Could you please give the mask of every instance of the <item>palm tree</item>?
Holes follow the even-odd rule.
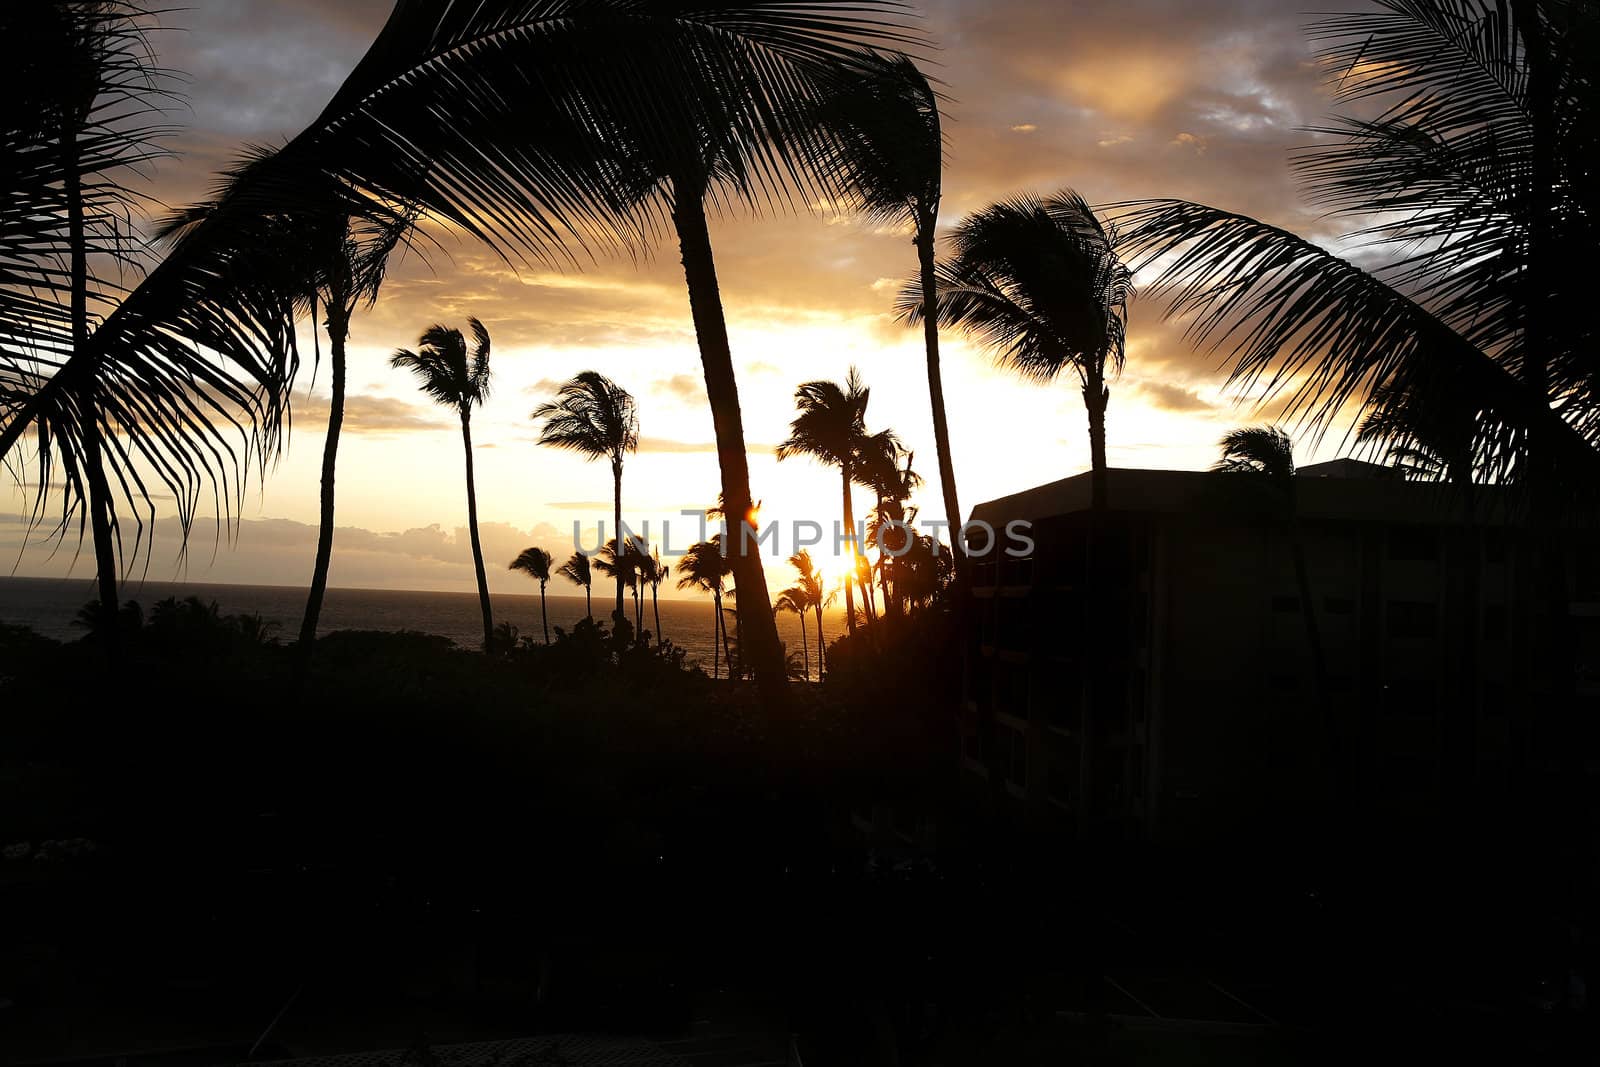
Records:
[[[540,444],[577,452],[589,459],[603,458],[610,461],[614,487],[615,537],[622,537],[622,476],[625,454],[637,451],[639,430],[637,407],[632,395],[604,376],[594,371],[584,371],[562,386],[555,400],[542,404],[533,411],[531,418],[546,420],[539,437]],[[624,588],[620,573],[617,578],[614,613],[619,616],[623,613]]]
[[[454,410],[460,419],[465,461],[469,531],[483,622],[485,650],[493,646],[492,613],[479,535],[471,426],[472,409],[486,401],[490,387],[490,337],[484,325],[476,317],[468,320],[475,340],[470,355],[466,341],[460,331],[435,324],[421,336],[419,350],[398,350],[390,360],[395,369],[410,369],[417,378],[422,392],[435,402]]]
[[[652,605],[656,629],[656,640],[659,647],[662,643],[662,637],[658,595],[660,586],[669,574],[669,570],[660,556],[659,548],[652,548],[641,568],[641,572],[650,586]]]
[[[1328,689],[1326,661],[1313,599],[1303,538],[1299,528],[1293,443],[1287,433],[1275,426],[1236,429],[1224,436],[1220,444],[1223,455],[1212,469],[1220,473],[1249,476],[1287,527],[1308,649],[1312,660],[1314,679],[1320,702],[1326,704]]]
[[[1470,462],[1481,476],[1531,487],[1545,507],[1568,508],[1600,481],[1600,372],[1593,361],[1592,318],[1581,312],[1588,294],[1576,275],[1553,266],[1591,251],[1600,237],[1600,186],[1593,173],[1593,132],[1600,109],[1600,79],[1593,43],[1600,31],[1596,5],[1532,0],[1383,0],[1377,10],[1328,15],[1310,28],[1341,109],[1354,104],[1360,114],[1335,116],[1295,162],[1310,202],[1351,223],[1333,244],[1351,249],[1349,256],[1238,212],[1174,199],[1121,204],[1114,213],[1133,266],[1160,267],[1153,292],[1171,298],[1169,311],[1188,320],[1192,337],[1231,353],[1233,383],[1283,402],[1283,415],[1317,435],[1354,411],[1388,425],[1368,441],[1376,448],[1393,443],[1398,430],[1422,443],[1444,431],[1441,459],[1465,473]]]
[[[640,556],[631,537],[624,544],[619,554],[616,538],[612,538],[605,543],[591,559],[591,567],[604,576],[612,578],[634,598],[636,609],[633,622],[635,639],[638,640],[639,622],[638,604],[639,564]],[[614,611],[613,620],[619,629],[627,620],[626,611]]]
[[[581,552],[575,552],[556,572],[565,578],[584,589],[586,601],[586,616],[592,620],[592,573],[589,556]]]
[[[539,583],[544,642],[549,645],[549,631],[546,601],[546,586],[552,575],[551,567],[554,558],[550,552],[538,547],[531,547],[522,551],[509,566],[509,570],[518,571],[527,575]]]
[[[329,340],[331,397],[321,470],[319,532],[311,584],[298,641],[308,650],[314,641],[325,593],[335,527],[335,481],[337,457],[344,416],[346,380],[346,347],[351,319],[358,306],[370,307],[377,301],[389,255],[402,238],[407,220],[366,233],[348,217],[340,221],[312,291],[326,310],[324,324]]]
[[[842,517],[845,530],[845,543],[850,570],[854,571],[861,549],[857,542],[852,493],[859,458],[868,436],[865,427],[865,412],[871,395],[857,369],[851,367],[844,387],[830,381],[814,381],[800,386],[795,397],[799,413],[791,423],[789,437],[775,450],[779,461],[803,455],[840,469],[842,489]],[[847,623],[853,634],[855,628],[853,595],[848,580],[845,585]]]
[[[796,586],[804,591],[806,602],[814,612],[818,637],[819,657],[817,674],[820,682],[825,670],[825,642],[823,628],[823,610],[835,601],[836,593],[825,589],[824,581],[821,574],[817,569],[808,550],[801,549],[789,557],[789,563],[796,569],[799,580]]]
[[[885,598],[885,609],[892,614],[899,614],[898,588],[891,594],[890,580],[897,573],[899,560],[912,549],[915,536],[910,524],[915,520],[917,508],[907,508],[907,502],[923,480],[912,468],[913,453],[906,451],[892,432],[885,431],[870,438],[863,451],[861,479],[873,490],[877,499],[867,527],[868,543],[879,548],[877,567]]]
[[[795,193],[832,195],[839,182],[810,132],[809,112],[833,79],[861,61],[861,47],[919,43],[898,0],[733,0],[689,10],[674,0],[503,0],[472,5],[398,4],[376,41],[316,121],[278,150],[245,187],[232,191],[224,211],[191,231],[141,287],[136,312],[102,324],[89,346],[59,361],[42,387],[30,367],[6,356],[1,458],[29,427],[39,426],[55,450],[81,454],[83,428],[71,398],[84,377],[111,386],[115,405],[152,407],[163,422],[127,417],[131,449],[176,453],[173,479],[217,477],[207,447],[240,422],[274,448],[292,365],[293,312],[281,298],[241,292],[229,263],[257,249],[249,230],[255,219],[325,209],[333,195],[355,201],[353,213],[414,209],[522,259],[576,262],[595,252],[640,252],[670,215],[678,233],[716,428],[725,491],[733,511],[744,514],[750,498],[736,388],[705,218],[704,197],[756,207]],[[771,620],[756,626],[764,681],[781,690],[783,669]],[[236,384],[206,357],[212,352],[248,379],[237,407],[192,384]],[[749,597],[764,589],[758,558],[741,547],[733,558]],[[48,317],[29,313],[30,333],[48,332]]]
[[[1083,199],[1069,189],[1045,198],[1023,196],[995,204],[965,219],[950,237],[955,255],[938,269],[939,322],[971,333],[989,347],[1000,362],[1033,381],[1047,383],[1070,371],[1078,378],[1088,416],[1094,508],[1104,509],[1107,495],[1106,418],[1110,379],[1120,373],[1124,361],[1127,305],[1133,294],[1131,273],[1116,255],[1115,239]],[[919,286],[902,292],[898,308],[908,321],[925,321],[923,289]]]
[[[872,55],[857,78],[841,80],[819,109],[819,126],[826,143],[835,144],[855,203],[870,217],[882,223],[910,225],[918,257],[928,383],[940,481],[947,519],[955,530],[962,521],[954,471],[941,372],[937,309],[936,226],[942,195],[943,139],[937,94],[915,63],[905,56]]]
[[[781,592],[774,603],[774,612],[786,611],[794,613],[798,617],[802,635],[802,655],[803,679],[809,681],[810,677],[809,658],[806,630],[806,614],[810,607],[806,589],[798,584]]]
[[[714,614],[713,649],[713,678],[718,677],[719,667],[718,654],[719,638],[725,641],[722,604],[726,580],[731,571],[728,558],[723,554],[721,534],[716,534],[710,540],[693,544],[678,561],[675,568],[680,577],[676,586],[680,589],[693,589],[710,594],[713,598]]]

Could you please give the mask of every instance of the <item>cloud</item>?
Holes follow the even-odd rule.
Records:
[[[454,424],[437,414],[436,409],[423,407],[392,398],[367,395],[354,395],[346,398],[344,432],[376,435],[452,428]]]
[[[1034,133],[1038,130],[1038,126],[1033,123],[1023,123],[1010,126],[1010,130],[1015,133],[1026,134]]]
[[[677,374],[665,379],[658,379],[651,383],[650,390],[656,393],[669,395],[688,403],[702,404],[706,402],[706,395],[702,379],[690,374]]]
[[[1196,390],[1172,383],[1165,382],[1143,381],[1135,383],[1134,389],[1147,404],[1160,410],[1178,413],[1214,410],[1214,405],[1200,396]]]
[[[565,382],[552,378],[544,377],[520,390],[523,394],[547,399],[552,397],[560,391]]]
[[[551,502],[545,505],[552,509],[598,512],[606,512],[613,508],[614,501],[604,500]]]

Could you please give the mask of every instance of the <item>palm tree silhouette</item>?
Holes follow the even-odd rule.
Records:
[[[546,586],[552,575],[551,566],[554,560],[550,552],[538,547],[531,547],[522,551],[509,566],[509,570],[518,571],[527,575],[539,583],[544,642],[549,645],[549,631],[546,601]]]
[[[607,577],[613,578],[620,588],[627,590],[634,600],[635,608],[633,623],[635,640],[639,638],[640,625],[639,590],[641,556],[631,537],[624,544],[619,554],[616,538],[608,540],[591,558],[591,565],[594,570]],[[627,621],[626,611],[616,611],[612,617],[619,628]]]
[[[1187,318],[1192,336],[1231,355],[1231,382],[1254,388],[1260,402],[1283,399],[1283,417],[1318,435],[1353,410],[1387,424],[1369,443],[1426,447],[1461,472],[1451,480],[1464,485],[1474,464],[1481,477],[1532,486],[1556,508],[1600,483],[1600,425],[1592,416],[1600,384],[1592,353],[1592,316],[1581,313],[1588,287],[1555,265],[1589,255],[1597,241],[1592,139],[1587,133],[1600,109],[1594,41],[1600,14],[1593,4],[1410,0],[1322,18],[1309,27],[1339,104],[1360,112],[1334,115],[1296,164],[1309,201],[1352,223],[1335,239],[1313,241],[1237,212],[1180,200],[1135,201],[1112,209],[1132,266],[1160,270],[1151,291],[1170,300],[1169,313]]]
[[[1220,444],[1222,456],[1212,469],[1217,472],[1248,477],[1270,503],[1277,515],[1287,525],[1308,649],[1312,659],[1315,685],[1321,702],[1327,702],[1328,681],[1325,655],[1312,594],[1305,548],[1299,525],[1293,443],[1287,433],[1274,426],[1235,429],[1223,437]]]
[[[775,450],[779,461],[803,455],[840,469],[842,489],[842,515],[849,572],[853,574],[861,549],[857,540],[852,493],[859,457],[868,437],[865,427],[865,414],[870,394],[857,369],[851,366],[845,386],[830,381],[813,381],[800,386],[795,395],[799,413],[791,423],[789,437]],[[845,585],[847,625],[853,634],[855,626],[854,599],[849,581]]]
[[[652,607],[656,629],[656,640],[658,647],[663,643],[660,620],[658,595],[660,586],[669,574],[669,570],[660,556],[659,549],[653,547],[641,566],[641,573],[651,590]]]
[[[942,195],[943,139],[938,98],[928,79],[908,56],[872,54],[862,65],[858,77],[841,79],[819,108],[819,125],[826,143],[835,144],[854,202],[869,217],[886,224],[910,224],[918,257],[928,384],[940,482],[947,519],[957,529],[962,520],[954,470],[941,372],[937,308],[936,227]]]
[[[710,594],[713,598],[714,616],[713,645],[713,679],[719,674],[718,648],[720,638],[726,643],[722,603],[727,578],[731,571],[728,558],[723,554],[721,533],[706,541],[698,542],[691,546],[678,561],[675,569],[679,576],[677,587],[681,589],[693,589]]]
[[[907,507],[907,502],[923,481],[912,468],[913,454],[905,450],[892,432],[884,431],[868,439],[862,458],[862,480],[875,492],[877,499],[867,527],[868,543],[878,548],[877,570],[884,594],[886,612],[899,615],[898,588],[892,594],[890,583],[898,568],[898,560],[910,552],[915,535],[910,525],[915,520],[917,509]]]
[[[819,650],[817,675],[820,682],[825,671],[825,640],[823,628],[823,610],[834,603],[837,593],[825,589],[824,581],[807,549],[801,549],[789,557],[789,563],[796,569],[799,579],[796,587],[804,593],[805,603],[814,611]]]
[[[435,324],[421,336],[418,351],[399,349],[390,360],[394,368],[411,370],[418,380],[421,391],[436,403],[453,409],[459,416],[464,447],[469,530],[484,630],[484,646],[486,650],[493,646],[493,620],[479,535],[471,426],[472,409],[486,401],[490,387],[490,335],[480,320],[471,317],[469,325],[475,339],[470,356],[465,338],[459,330]]]
[[[372,230],[346,218],[339,221],[314,284],[314,297],[325,309],[324,327],[328,333],[330,361],[330,404],[321,471],[318,540],[310,588],[298,640],[308,650],[314,641],[326,588],[335,527],[335,484],[337,457],[344,418],[346,381],[346,349],[351,318],[358,307],[375,304],[384,276],[389,254],[402,239],[409,220],[397,219],[394,224]]]
[[[971,333],[991,348],[1000,362],[1033,381],[1050,382],[1069,370],[1079,379],[1088,416],[1092,478],[1092,504],[1097,510],[1106,507],[1107,475],[1105,415],[1109,397],[1108,380],[1119,374],[1124,361],[1127,305],[1133,294],[1131,273],[1116,255],[1114,237],[1077,193],[1067,190],[1046,198],[1023,196],[991,206],[963,220],[951,237],[955,255],[938,269],[939,322]],[[920,286],[903,291],[897,308],[911,322],[925,319],[923,290]]]
[[[293,328],[298,309],[281,288],[241,286],[236,262],[260,254],[257,225],[261,219],[324,215],[335,202],[344,213],[379,219],[402,205],[488,243],[510,259],[575,262],[596,252],[639,252],[653,240],[665,212],[679,231],[730,504],[741,512],[750,500],[738,404],[705,221],[704,196],[755,206],[775,202],[799,189],[829,195],[838,182],[818,153],[805,116],[830,80],[860,60],[862,46],[919,43],[898,0],[733,0],[690,10],[674,0],[551,0],[545,3],[397,4],[375,42],[312,124],[261,162],[214,216],[195,226],[83,346],[72,346],[53,309],[26,308],[27,353],[47,351],[54,373],[41,385],[33,358],[0,353],[6,422],[0,429],[0,458],[36,425],[54,446],[44,465],[70,452],[66,482],[75,487],[85,431],[75,399],[84,378],[95,379],[101,411],[129,435],[129,456],[162,457],[185,523],[204,484],[242,476],[251,457],[227,450],[229,431],[242,427],[253,448],[276,449],[294,365]],[[764,677],[780,689],[784,679],[769,619]],[[739,552],[747,596],[761,585],[759,560]],[[48,272],[59,258],[24,241],[28,261]],[[117,457],[122,473],[132,473],[132,459]]]
[[[639,429],[637,407],[632,395],[598,372],[584,370],[562,386],[555,400],[542,404],[532,412],[531,418],[546,420],[539,437],[540,444],[577,452],[589,459],[609,459],[613,478],[615,537],[622,537],[622,480],[624,459],[628,452],[637,452]],[[620,617],[624,609],[624,587],[622,574],[617,573],[614,613]]]
[[[557,571],[561,576],[584,589],[586,601],[586,616],[592,620],[592,573],[589,556],[581,552],[575,552]]]
[[[790,612],[798,616],[802,637],[802,656],[803,680],[810,681],[809,655],[806,630],[806,616],[809,606],[806,590],[798,584],[780,592],[774,603],[774,612]]]

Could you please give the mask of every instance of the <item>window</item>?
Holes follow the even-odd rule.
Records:
[[[1049,764],[1048,796],[1054,802],[1065,807],[1070,807],[1074,804],[1078,789],[1078,758],[1075,745],[1064,748],[1061,754],[1052,757]]]
[[[1412,639],[1432,638],[1436,635],[1438,623],[1438,605],[1432,602],[1412,601],[1391,601],[1388,605],[1388,629],[1390,637]]]
[[[1419,526],[1395,527],[1390,532],[1388,542],[1388,559],[1395,561],[1418,562],[1435,562],[1439,554],[1438,534],[1432,528]]]
[[[995,708],[997,712],[1026,722],[1030,716],[1030,688],[1028,675],[1025,669],[1013,666],[1000,668],[997,677],[998,685]]]

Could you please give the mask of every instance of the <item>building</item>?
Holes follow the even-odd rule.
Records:
[[[1106,511],[1090,511],[1090,475],[1084,474],[980,505],[971,516],[999,530],[1017,519],[1031,523],[1032,552],[1007,556],[1003,541],[975,562],[962,727],[962,775],[974,794],[1031,825],[1088,839],[1206,844],[1284,833],[1333,804],[1345,819],[1395,830],[1448,818],[1464,824],[1508,818],[1512,781],[1533,774],[1593,700],[1600,656],[1600,579],[1590,538],[1568,531],[1538,534],[1508,520],[1505,492],[1478,487],[1471,523],[1459,489],[1399,480],[1390,468],[1340,459],[1300,470],[1293,512],[1247,476],[1155,470],[1111,470]],[[1321,645],[1323,686],[1312,650]]]

